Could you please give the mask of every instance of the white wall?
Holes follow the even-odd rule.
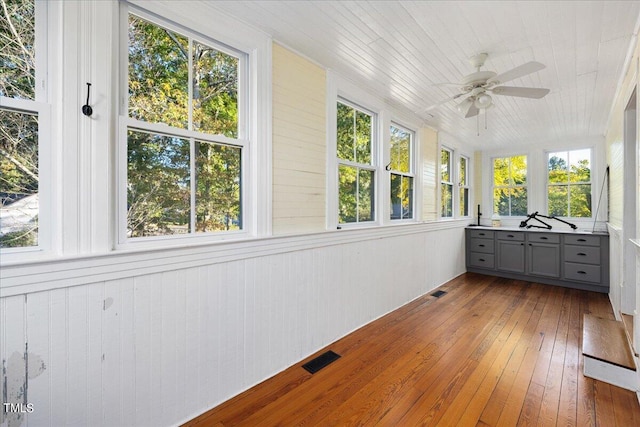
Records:
[[[402,225],[373,229],[351,230],[186,248],[79,258],[63,261],[35,263],[3,269],[3,296],[0,301],[0,356],[4,364],[0,385],[7,381],[9,401],[17,400],[27,388],[26,401],[33,404],[34,412],[0,420],[0,425],[51,426],[158,426],[175,424],[189,419],[282,370],[355,329],[429,291],[464,271],[464,222],[452,221],[444,223]]]

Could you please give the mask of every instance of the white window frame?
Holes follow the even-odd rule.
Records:
[[[411,218],[399,218],[395,219],[391,218],[391,211],[386,218],[393,223],[404,222],[416,222],[416,187],[417,183],[415,174],[416,166],[416,132],[408,127],[400,124],[395,121],[391,121],[389,127],[389,131],[392,126],[409,134],[410,139],[409,144],[409,172],[404,172],[398,171],[391,168],[391,137],[388,138],[389,156],[389,167],[385,168],[388,172],[387,176],[388,186],[390,190],[391,178],[392,174],[399,175],[413,180],[411,200],[412,205],[411,210],[412,214]],[[390,202],[390,193],[387,198]]]
[[[467,207],[468,211],[465,215],[460,212],[462,208],[461,204],[457,207],[456,212],[457,216],[461,218],[467,218],[471,216],[471,191],[469,183],[470,165],[470,157],[463,155],[457,155],[457,175],[456,180],[458,181],[457,190],[458,194],[456,199],[459,203],[464,190],[467,189]],[[460,176],[462,160],[464,160],[466,165],[464,177],[464,182],[462,182]]]
[[[545,193],[544,197],[545,201],[546,211],[549,216],[549,186],[554,185],[567,185],[570,194],[571,186],[576,185],[583,185],[590,184],[591,204],[591,215],[588,217],[574,217],[570,216],[562,217],[578,220],[584,220],[593,219],[595,214],[594,209],[594,184],[593,186],[594,180],[593,178],[594,174],[594,151],[593,147],[584,147],[582,148],[575,148],[561,149],[547,150],[544,152],[545,160],[544,167],[545,165],[545,185],[544,189]],[[561,184],[553,184],[549,183],[549,171],[548,169],[549,157],[551,153],[567,153],[568,162],[567,167],[569,168],[571,163],[570,156],[570,152],[583,151],[588,149],[590,158],[590,182],[586,182],[574,183],[568,182]],[[569,198],[567,208],[568,208],[567,212],[570,213],[570,200]]]
[[[338,227],[347,227],[377,224],[380,218],[379,201],[380,196],[379,191],[379,175],[377,165],[378,163],[377,148],[379,140],[379,131],[378,133],[379,119],[378,114],[344,97],[339,96],[335,103],[337,112],[337,104],[340,103],[370,116],[371,118],[371,160],[370,164],[360,163],[339,158],[337,154],[337,140],[336,143],[336,149],[334,154],[336,165],[336,207],[337,205],[336,215]],[[340,166],[356,167],[359,170],[368,170],[373,172],[373,193],[374,197],[373,206],[373,218],[368,221],[358,221],[345,223],[339,222],[339,170]],[[337,125],[334,134],[337,132]]]
[[[524,156],[527,162],[526,185],[516,185],[502,186],[498,188],[518,188],[525,187],[527,194],[527,213],[529,210],[529,204],[531,197],[531,182],[529,174],[530,170],[530,162],[531,156],[527,153],[522,153],[520,154],[512,154],[498,155],[490,157],[490,188],[491,214],[498,214],[498,212],[493,212],[494,206],[495,175],[494,169],[495,159],[500,159]],[[511,205],[509,209],[510,215],[502,217],[504,218],[523,218],[527,215],[511,215]]]
[[[456,212],[456,201],[455,180],[456,172],[453,167],[455,163],[455,151],[452,149],[445,146],[440,146],[438,153],[438,183],[439,181],[438,190],[438,217],[441,219],[454,219]],[[444,216],[442,209],[442,189],[443,185],[451,185],[451,216]],[[443,172],[441,159],[443,150],[449,152],[449,181],[443,181]]]
[[[118,56],[120,60],[119,81],[117,181],[117,220],[115,242],[115,249],[157,247],[159,243],[167,246],[241,239],[271,234],[271,125],[268,117],[271,111],[271,81],[270,77],[271,61],[270,40],[253,40],[251,35],[246,36],[233,33],[226,38],[223,34],[208,34],[208,27],[184,25],[180,17],[164,18],[157,14],[123,2],[120,9],[120,39]],[[230,146],[241,147],[241,211],[243,228],[241,230],[173,235],[127,238],[127,132],[129,128],[141,129],[157,134],[164,134]],[[128,116],[128,21],[130,13],[163,27],[214,47],[219,50],[239,58],[239,79],[238,84],[239,122],[237,139],[169,127],[164,124],[141,122]],[[226,30],[230,32],[232,25],[225,25]],[[224,30],[216,28],[219,32]]]
[[[51,122],[51,80],[54,73],[53,67],[49,60],[52,55],[51,51],[58,39],[57,27],[53,25],[58,6],[53,6],[44,1],[34,0],[35,36],[35,91],[33,100],[12,98],[0,96],[0,108],[38,116],[38,242],[36,246],[0,249],[2,264],[41,258],[41,257],[54,251],[54,230],[55,216],[53,203],[55,187],[51,184],[55,181],[53,173],[53,145]]]

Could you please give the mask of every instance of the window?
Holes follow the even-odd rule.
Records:
[[[46,147],[48,111],[44,77],[46,73],[46,51],[40,47],[46,46],[46,3],[32,0],[3,1],[4,10],[0,25],[0,127],[0,248],[43,248],[43,200],[46,163],[41,160],[51,156],[42,155]]]
[[[391,124],[390,129],[390,165],[389,163],[390,177],[391,219],[409,219],[413,218],[414,183],[413,166],[413,133],[407,130]]]
[[[509,157],[497,158],[493,159],[493,212],[503,216],[527,216],[527,156],[523,155]]]
[[[467,157],[461,156],[458,163],[459,201],[459,215],[463,217],[469,216],[469,190],[468,167],[469,160]]]
[[[375,174],[373,150],[374,115],[342,101],[338,101],[337,106],[337,152],[338,174],[338,223],[358,223],[375,221]]]
[[[243,230],[243,191],[245,152],[249,145],[246,118],[247,107],[243,93],[246,69],[246,55],[169,23],[149,19],[142,13],[128,14],[127,50],[124,54],[128,79],[123,88],[127,102],[122,111],[121,136],[126,142],[126,194],[121,196],[122,209],[126,210],[126,238],[136,238],[150,236],[187,235]]]
[[[591,150],[587,149],[548,153],[548,213],[552,216],[577,217],[591,217]]]
[[[446,218],[453,217],[453,173],[452,168],[453,152],[443,147],[441,150],[440,172],[441,184],[441,217]]]

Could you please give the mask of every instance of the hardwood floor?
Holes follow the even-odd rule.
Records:
[[[466,273],[439,288],[447,293],[439,298],[424,296],[373,322],[332,344],[318,353],[331,349],[342,357],[312,376],[300,366],[317,354],[215,408],[186,424],[190,426],[353,425],[414,426],[418,425],[469,426],[559,425],[568,426],[640,426],[640,406],[634,393],[611,385],[584,377],[582,373],[581,331],[583,314],[591,313],[601,317],[614,318],[607,295]]]

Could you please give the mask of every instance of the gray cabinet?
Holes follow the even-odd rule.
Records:
[[[602,283],[604,274],[608,275],[608,264],[603,264],[601,260],[603,256],[603,250],[606,250],[608,257],[608,242],[603,242],[595,236],[570,236],[565,240],[564,251],[564,273],[563,277],[568,280],[579,281],[598,285]],[[602,248],[606,243],[606,248]]]
[[[494,231],[478,230],[470,230],[467,234],[467,261],[469,265],[479,268],[486,268],[493,269],[495,265],[494,248]]]
[[[527,233],[527,273],[533,275],[546,277],[559,278],[561,275],[561,261],[560,238],[560,234],[544,233]]]
[[[504,240],[497,240],[498,256],[497,269],[502,271],[517,272],[521,273],[525,271],[525,248],[523,242]]]
[[[609,257],[608,234],[583,234],[572,232],[557,232],[495,229],[480,227],[466,229],[466,257],[467,271],[523,280],[601,292],[609,292]]]

